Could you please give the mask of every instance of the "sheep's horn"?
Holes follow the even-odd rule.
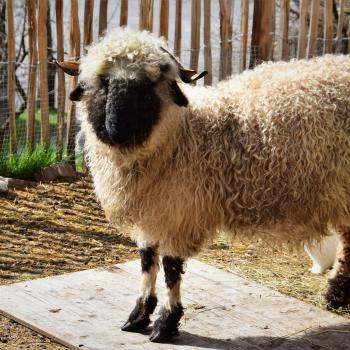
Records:
[[[74,76],[80,75],[79,74],[79,68],[80,62],[78,61],[55,61],[55,65],[60,68],[66,73],[69,75]]]
[[[195,81],[203,77],[209,73],[207,71],[203,71],[199,73],[194,70],[185,68],[176,57],[167,50],[161,46],[161,50],[167,53],[177,65],[179,69],[179,75],[182,81],[186,83],[190,83]]]

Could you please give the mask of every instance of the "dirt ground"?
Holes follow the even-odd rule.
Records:
[[[0,285],[26,280],[113,264],[137,258],[137,249],[132,241],[107,223],[98,203],[96,202],[90,182],[86,178],[74,183],[42,184],[35,188],[14,191],[5,195],[0,193]],[[228,241],[221,238],[209,245],[199,256],[201,260],[263,284],[281,292],[324,308],[323,294],[326,286],[327,276],[315,276],[308,271],[312,264],[304,253],[293,253],[286,251],[281,251],[265,246],[260,242],[245,243]],[[0,349],[50,349],[57,350],[66,348],[0,315]],[[350,318],[350,310],[339,311],[344,316]]]

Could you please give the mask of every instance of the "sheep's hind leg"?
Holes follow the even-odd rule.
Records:
[[[137,300],[135,307],[129,316],[127,322],[123,326],[121,330],[133,332],[140,331],[146,328],[150,322],[150,317],[157,305],[156,288],[156,280],[159,267],[159,256],[156,247],[148,247],[140,249],[142,275],[141,296]]]
[[[335,308],[343,307],[347,306],[350,302],[350,227],[344,227],[338,232],[340,240],[337,258],[336,263],[333,270],[334,276],[329,281],[328,289],[326,295],[326,300],[329,306]]]
[[[178,336],[178,330],[179,322],[183,314],[183,310],[180,293],[181,275],[184,273],[183,268],[184,260],[178,257],[164,256],[162,261],[165,275],[165,279],[167,290],[166,300],[160,312],[160,317],[155,321],[153,329],[149,339],[153,342],[163,342],[167,341],[177,334]]]

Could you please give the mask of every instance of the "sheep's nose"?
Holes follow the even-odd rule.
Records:
[[[105,124],[107,132],[111,135],[111,134],[115,134],[117,131],[117,123],[111,118],[106,118],[106,120]]]

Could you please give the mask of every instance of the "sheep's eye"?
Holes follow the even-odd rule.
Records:
[[[99,76],[102,87],[107,88],[109,84],[109,77],[107,76],[100,76],[100,78]]]

